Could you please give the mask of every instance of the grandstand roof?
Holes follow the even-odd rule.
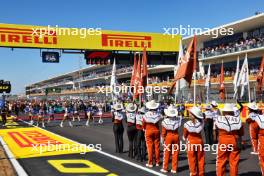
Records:
[[[244,32],[247,31],[261,27],[263,27],[264,25],[264,13],[262,13],[246,18],[236,21],[223,25],[219,26],[203,32],[199,34],[196,34],[197,38],[197,43],[199,43],[211,40],[213,39],[212,36],[213,38],[212,32],[221,28],[233,28],[234,33]],[[191,40],[193,36],[193,35],[182,38],[184,39],[183,40],[183,44],[188,44]],[[206,35],[204,34],[208,34],[210,32],[211,35]],[[220,38],[221,36],[217,37]]]

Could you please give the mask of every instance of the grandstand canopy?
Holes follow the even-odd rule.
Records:
[[[196,34],[197,38],[197,42],[201,43],[214,39],[213,36],[214,38],[213,32],[220,29],[221,28],[232,28],[235,35],[235,33],[243,32],[248,31],[249,31],[253,29],[259,28],[264,26],[264,13],[262,13],[257,15],[256,15],[240,20],[233,22],[220,26],[213,28],[207,31],[205,31],[199,34]],[[193,36],[188,36],[183,38],[183,44],[188,44],[191,40]],[[208,35],[209,31],[211,35]],[[218,38],[222,37],[224,36],[220,36]]]

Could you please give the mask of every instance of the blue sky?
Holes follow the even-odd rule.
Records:
[[[156,0],[93,0],[74,0],[76,1],[54,0],[37,1],[31,0],[24,1],[18,0],[1,1],[0,23],[29,24],[27,25],[57,25],[61,27],[77,27],[94,28],[99,27],[103,29],[133,31],[156,32],[164,33],[163,27],[175,27],[191,25],[192,27],[209,28],[213,27],[254,15],[254,12],[259,11],[264,12],[264,4],[262,0],[223,0],[219,1],[205,0],[193,0],[185,1],[177,0],[172,1]],[[51,77],[60,74],[76,70],[81,66],[86,67],[83,57],[80,55],[62,55],[60,64],[42,64],[39,50],[25,49],[16,49],[0,48],[0,59],[1,63],[0,74],[0,79],[10,80],[13,86],[13,93],[23,93],[25,85]]]

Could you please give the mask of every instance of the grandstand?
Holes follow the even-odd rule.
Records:
[[[197,47],[200,72],[198,73],[197,88],[197,94],[198,100],[204,102],[205,100],[204,77],[203,70],[207,71],[208,65],[211,64],[211,82],[212,86],[209,98],[217,100],[218,99],[219,75],[222,61],[224,62],[226,95],[227,101],[233,101],[233,78],[235,73],[237,57],[239,56],[240,60],[240,65],[242,65],[246,52],[248,56],[250,75],[250,90],[252,99],[262,100],[262,96],[260,97],[256,95],[256,77],[264,50],[264,13],[230,23],[209,30],[212,34],[208,36],[208,31],[203,32],[197,35]],[[32,98],[37,97],[84,97],[88,98],[93,97],[100,98],[105,95],[96,94],[98,93],[96,86],[109,85],[110,81],[112,67],[109,65],[105,66],[93,66],[61,75],[26,86],[26,95]],[[149,85],[170,85],[174,75],[174,65],[163,65],[161,66],[149,66]],[[117,71],[117,77],[120,84],[128,84],[130,80],[132,66],[118,66]],[[234,33],[231,35],[214,37],[213,32],[222,28],[232,28]],[[181,100],[191,101],[192,93],[188,88],[184,88],[181,94]],[[183,38],[183,43],[185,47],[191,40],[193,36],[190,36]],[[55,90],[47,93],[47,89]]]

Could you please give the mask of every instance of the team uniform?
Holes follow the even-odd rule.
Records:
[[[204,151],[203,146],[204,145],[201,133],[204,127],[204,123],[195,119],[195,121],[189,120],[191,121],[187,121],[184,125],[184,129],[183,134],[185,140],[186,138],[188,147],[187,152],[188,162],[189,164],[190,176],[203,176],[204,174],[205,159],[205,155]],[[200,147],[195,148],[191,146],[198,146]]]
[[[163,152],[164,152],[163,157],[163,171],[166,172],[168,171],[168,166],[170,158],[170,155],[172,155],[172,168],[171,172],[174,173],[178,172],[177,171],[178,162],[179,148],[179,139],[178,128],[180,127],[181,123],[181,118],[175,117],[171,117],[164,119],[162,122],[162,139],[164,139],[164,144],[165,146]]]
[[[257,125],[256,131],[257,130],[258,132],[258,149],[259,163],[261,170],[263,176],[264,174],[264,117],[263,115],[259,115],[254,118],[256,119],[254,119]]]
[[[143,126],[142,128],[143,123],[144,113],[140,112],[137,114],[136,115],[136,130],[137,128],[136,137],[137,154],[137,160],[141,160],[141,161],[145,160],[146,152],[146,147],[145,136],[145,132],[143,130]]]
[[[240,150],[237,142],[241,136],[243,136],[244,132],[242,123],[239,116],[225,115],[227,116],[218,116],[216,120],[216,126],[218,130],[219,135],[218,142],[218,148],[216,165],[217,167],[216,169],[217,175],[221,176],[226,174],[226,165],[229,160],[230,172],[230,176],[237,176],[238,174],[238,168],[240,156]],[[225,150],[219,148],[222,146],[226,146]],[[232,146],[232,148],[228,148],[228,146]]]
[[[249,125],[249,132],[251,140],[252,148],[252,149],[254,153],[258,153],[258,132],[259,126],[255,120],[259,116],[258,114],[254,112],[250,112],[247,119],[246,120],[246,121]]]
[[[113,113],[113,117],[112,122],[113,120],[113,129],[115,140],[116,152],[119,153],[123,153],[123,137],[124,129],[122,121],[124,118],[124,114],[121,110],[121,109],[119,110],[115,110]]]
[[[136,147],[135,148],[136,141],[135,143],[136,139],[136,133],[137,135],[136,125],[136,113],[134,112],[128,112],[126,113],[127,123],[127,134],[129,142],[129,152],[128,157],[133,158],[134,158],[135,154],[135,151]]]
[[[208,109],[204,112],[205,118],[204,128],[205,138],[206,144],[212,145],[213,143],[213,134],[214,118],[215,114],[210,110],[210,107],[208,107]]]
[[[153,154],[155,154],[156,165],[158,166],[160,163],[160,149],[159,151],[160,145],[160,139],[159,122],[161,118],[161,115],[155,110],[151,110],[153,111],[147,111],[143,119],[143,127],[145,130],[145,137],[148,155],[148,164],[145,166],[152,167],[153,167]],[[154,152],[153,150],[154,148]]]

